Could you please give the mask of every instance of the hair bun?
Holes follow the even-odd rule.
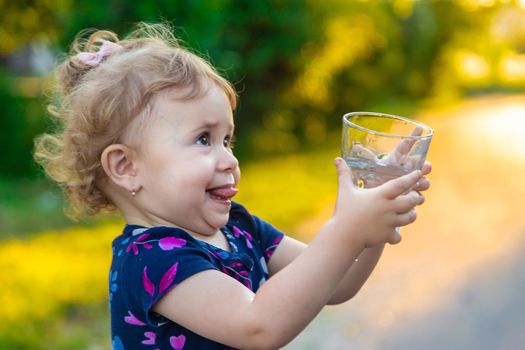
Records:
[[[116,44],[119,40],[117,35],[113,32],[102,30],[97,30],[93,32],[93,29],[89,29],[80,32],[75,38],[72,44],[67,58],[57,70],[57,79],[60,93],[63,95],[69,94],[73,88],[77,85],[81,78],[89,71],[98,65],[90,64],[81,59],[82,54],[89,54],[96,55],[106,43]],[[106,50],[101,58],[105,57],[109,54]]]

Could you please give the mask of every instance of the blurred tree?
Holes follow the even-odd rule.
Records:
[[[239,144],[249,145],[244,140],[250,138],[253,131],[258,129],[264,116],[271,110],[277,107],[277,97],[301,71],[302,65],[298,64],[296,57],[304,43],[315,38],[319,28],[311,24],[316,22],[307,2],[299,0],[287,1],[276,0],[264,1],[219,0],[209,1],[160,1],[140,0],[130,2],[115,0],[106,1],[100,0],[85,1],[81,0],[75,2],[75,7],[82,16],[74,17],[65,25],[61,38],[62,48],[66,46],[78,31],[87,27],[93,27],[113,30],[122,35],[130,29],[132,23],[142,21],[157,22],[162,19],[172,23],[183,43],[206,57],[228,78],[235,84],[241,96],[240,104],[236,116],[238,130],[249,130],[239,134]],[[236,150],[242,158],[250,152],[249,147],[241,147]]]
[[[58,36],[64,22],[71,9],[71,0],[44,0],[34,1],[26,0],[16,1],[0,0],[0,11],[1,15],[0,24],[0,56],[8,54],[36,40],[43,41],[48,41],[55,40]]]
[[[378,2],[359,0],[332,0],[322,1],[290,0],[247,1],[239,0],[155,0],[45,0],[38,2],[9,2],[0,0],[2,23],[0,30],[0,65],[8,66],[10,78],[2,80],[0,96],[4,101],[22,101],[10,104],[1,126],[6,130],[25,130],[30,123],[32,133],[42,127],[43,123],[26,122],[44,111],[29,106],[42,101],[28,86],[32,80],[23,78],[36,73],[19,64],[20,56],[7,60],[5,53],[23,47],[22,43],[42,41],[53,50],[64,51],[77,33],[86,28],[110,29],[122,36],[137,22],[170,21],[185,45],[203,54],[236,86],[242,98],[236,116],[239,133],[239,146],[235,152],[243,159],[253,153],[289,152],[298,149],[301,145],[322,143],[329,131],[339,128],[342,113],[364,108],[396,113],[409,113],[416,109],[419,101],[433,97],[448,99],[457,97],[464,93],[504,87],[521,88],[525,85],[525,59],[523,42],[525,27],[522,20],[525,10],[510,0],[479,1],[475,0],[440,1],[387,0]],[[0,165],[0,172],[12,174],[28,171],[32,158],[21,133],[8,136],[10,149],[21,149],[12,161],[24,163],[21,167],[7,160]]]
[[[321,38],[308,40],[301,49],[302,69],[279,97],[278,107],[266,112],[263,130],[257,134],[256,141],[259,147],[267,146],[271,140],[282,143],[274,146],[271,152],[307,143],[323,143],[328,131],[340,128],[341,117],[345,112],[361,109],[372,109],[393,113],[410,113],[416,110],[420,101],[431,98],[444,102],[472,91],[486,91],[487,87],[497,89],[510,85],[509,79],[504,83],[494,78],[499,64],[514,77],[512,87],[525,86],[525,55],[517,55],[515,50],[520,48],[519,37],[525,30],[525,22],[516,19],[525,17],[524,6],[520,7],[508,0],[494,1],[463,0],[459,1],[422,1],[396,0],[376,2],[331,0],[322,2],[311,2],[309,11],[319,25]],[[504,52],[512,52],[503,63],[501,56]]]

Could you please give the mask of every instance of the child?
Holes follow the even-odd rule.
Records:
[[[141,24],[127,39],[119,41],[115,34],[105,31],[94,32],[87,41],[77,37],[69,57],[58,69],[59,99],[56,107],[49,109],[64,126],[58,133],[43,135],[37,140],[35,156],[52,178],[62,185],[75,214],[93,214],[119,209],[126,221],[123,233],[114,240],[112,262],[109,279],[112,342],[114,349],[274,349],[284,346],[303,330],[325,305],[344,302],[354,296],[369,276],[380,256],[385,243],[397,244],[401,238],[395,228],[415,221],[414,207],[424,201],[418,191],[428,189],[429,182],[417,171],[373,189],[359,190],[352,184],[350,170],[339,157],[335,161],[339,179],[338,195],[333,215],[308,246],[285,235],[232,200],[236,193],[240,175],[239,165],[231,150],[234,128],[232,113],[236,106],[236,95],[231,85],[205,61],[179,46],[167,26]],[[431,167],[427,162],[423,174],[429,173]]]

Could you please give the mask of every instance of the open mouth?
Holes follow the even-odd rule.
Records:
[[[211,199],[218,202],[225,204],[230,204],[231,202],[231,198],[235,196],[238,192],[238,189],[236,188],[232,185],[226,185],[228,186],[223,186],[209,189],[206,191]]]

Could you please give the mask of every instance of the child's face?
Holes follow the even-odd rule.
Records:
[[[201,97],[188,100],[178,99],[178,91],[169,91],[156,97],[153,103],[151,123],[147,125],[139,142],[139,149],[136,167],[140,182],[141,188],[136,198],[147,222],[153,226],[162,225],[177,226],[196,234],[209,235],[213,234],[227,223],[232,197],[237,192],[236,187],[240,177],[238,162],[232,152],[231,145],[234,129],[233,117],[230,104],[224,92],[213,83],[211,88]]]

